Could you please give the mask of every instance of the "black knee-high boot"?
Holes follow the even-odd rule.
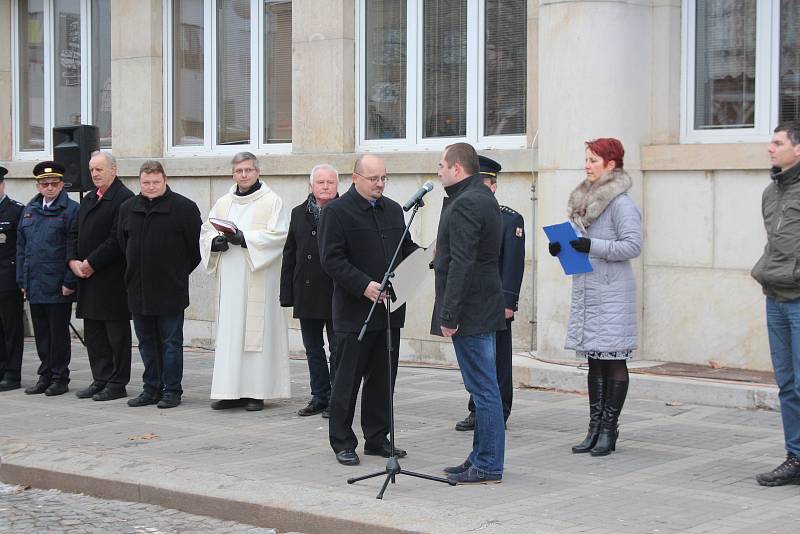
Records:
[[[597,442],[590,452],[592,456],[604,456],[609,454],[615,450],[615,445],[619,434],[618,429],[618,420],[626,397],[628,386],[628,381],[621,381],[608,379],[606,383],[605,402]]]
[[[587,381],[589,397],[590,419],[588,432],[584,440],[579,444],[572,447],[572,453],[588,453],[595,446],[599,433],[601,417],[603,412],[605,395],[605,387],[606,379],[602,376],[598,376],[588,375]]]

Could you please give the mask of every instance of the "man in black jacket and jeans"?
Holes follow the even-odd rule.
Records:
[[[362,378],[364,382],[362,398],[362,428],[365,440],[364,454],[388,457],[392,454],[387,436],[390,426],[387,353],[386,348],[386,309],[382,303],[378,305],[362,341],[357,341],[358,334],[373,302],[379,300],[384,303],[386,296],[379,293],[380,283],[404,231],[405,223],[401,206],[383,195],[387,179],[385,165],[381,158],[367,154],[358,159],[352,176],[353,184],[348,191],[325,208],[320,221],[320,256],[323,269],[332,277],[334,285],[332,311],[337,343],[337,365],[330,405],[329,438],[337,459],[342,465],[357,465],[360,461],[355,451],[358,441],[352,427],[356,400]],[[391,313],[392,378],[396,377],[400,331],[404,323],[405,307],[401,307]],[[407,234],[403,242],[399,260],[411,254],[418,247]],[[406,456],[405,450],[395,449],[396,457]]]
[[[134,407],[157,404],[158,408],[171,408],[180,405],[182,395],[184,310],[189,304],[189,275],[200,262],[199,236],[202,223],[199,209],[193,201],[172,191],[167,184],[167,177],[161,164],[155,161],[145,161],[139,171],[141,192],[120,206],[117,235],[126,260],[125,281],[129,307],[132,313],[135,332],[139,342],[139,349],[145,368],[143,375],[144,388],[139,396],[128,401],[128,405]]]
[[[505,306],[499,270],[502,220],[499,204],[479,173],[478,157],[473,147],[465,143],[457,143],[447,147],[442,154],[438,174],[447,194],[439,223],[433,267],[435,274],[435,300],[430,334],[452,338],[463,381],[475,404],[475,423],[472,453],[461,465],[444,469],[450,480],[459,484],[496,483],[502,480],[505,441],[504,434],[503,409],[496,374],[496,349],[495,332],[506,329],[504,313]]]

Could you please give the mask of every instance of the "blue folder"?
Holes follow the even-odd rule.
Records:
[[[561,250],[557,256],[566,275],[570,275],[582,273],[592,272],[592,267],[587,253],[578,252],[570,245],[570,241],[580,238],[569,222],[565,222],[560,224],[542,227],[550,242],[558,242],[561,246]]]

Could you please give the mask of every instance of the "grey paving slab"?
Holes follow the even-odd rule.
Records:
[[[631,397],[623,413],[618,451],[605,459],[571,454],[569,447],[582,439],[586,426],[586,398],[580,395],[538,390],[516,390],[507,436],[506,469],[502,485],[458,488],[401,476],[389,487],[384,502],[374,498],[384,477],[347,485],[346,478],[385,469],[385,459],[362,456],[361,467],[340,467],[327,444],[327,421],[319,417],[302,418],[295,414],[310,397],[305,361],[291,361],[293,398],[268,403],[262,412],[211,411],[208,399],[213,358],[208,352],[186,352],[183,404],[176,409],[128,408],[124,400],[102,403],[77,399],[72,392],[60,397],[26,396],[20,390],[0,394],[0,479],[133,501],[144,510],[155,504],[216,518],[207,521],[236,520],[286,531],[321,532],[480,532],[485,534],[515,532],[761,532],[796,533],[800,514],[800,487],[761,488],[752,477],[779,464],[783,454],[779,413],[666,402]],[[465,415],[467,398],[458,371],[401,366],[396,395],[398,445],[410,451],[400,465],[413,471],[439,475],[442,467],[462,462],[471,445],[472,433],[453,431],[453,424]],[[73,393],[91,381],[84,350],[74,345]],[[202,523],[182,531],[244,532],[237,525]],[[35,356],[30,343],[26,344],[24,382],[34,382]],[[59,521],[64,530],[80,518],[62,514],[43,515],[37,519]],[[139,393],[141,368],[136,352],[130,395]],[[16,526],[36,528],[35,519],[21,518]],[[101,522],[85,531],[102,530]]]

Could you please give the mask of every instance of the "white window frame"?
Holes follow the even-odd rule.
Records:
[[[756,46],[754,128],[710,129],[698,129],[694,128],[695,118],[695,92],[696,12],[697,0],[682,0],[682,27],[680,130],[680,141],[685,144],[705,143],[760,142],[768,141],[774,128],[777,124],[778,112],[780,34],[780,0],[757,0],[756,5]]]
[[[243,151],[250,151],[260,154],[289,154],[292,150],[292,143],[267,143],[265,137],[265,123],[264,112],[267,105],[264,93],[266,88],[264,62],[264,0],[250,0],[250,51],[251,55],[250,104],[250,124],[251,140],[256,137],[258,141],[247,144],[221,145],[216,143],[217,112],[216,104],[217,86],[216,11],[216,0],[204,0],[203,8],[204,16],[203,36],[204,56],[203,96],[204,104],[203,118],[204,143],[200,145],[181,146],[173,144],[173,27],[173,0],[164,2],[164,19],[165,23],[164,40],[164,85],[165,120],[164,143],[166,155],[179,157],[192,156],[209,156],[230,155]]]
[[[54,126],[55,110],[53,103],[55,90],[54,63],[55,58],[53,53],[55,24],[53,15],[54,11],[54,0],[44,0],[43,32],[44,90],[44,148],[40,150],[21,150],[20,132],[21,128],[19,83],[20,79],[19,48],[19,2],[11,1],[11,15],[12,41],[11,45],[13,82],[12,87],[12,131],[13,160],[34,161],[52,157],[52,130]],[[91,64],[92,59],[91,42],[91,14],[92,4],[91,0],[80,0],[81,18],[81,124],[91,124],[93,115],[92,103]]]
[[[485,73],[485,0],[467,0],[467,88],[466,109],[467,127],[465,136],[427,138],[423,137],[423,41],[423,0],[407,0],[406,101],[406,137],[397,139],[366,139],[366,92],[364,86],[366,67],[366,4],[367,0],[358,0],[355,13],[357,33],[356,48],[357,61],[356,76],[356,123],[358,150],[362,152],[379,151],[437,151],[452,143],[467,142],[474,144],[479,149],[514,149],[527,147],[527,134],[486,136],[482,134],[484,130],[485,88],[483,81]],[[526,109],[531,105],[528,101]]]

